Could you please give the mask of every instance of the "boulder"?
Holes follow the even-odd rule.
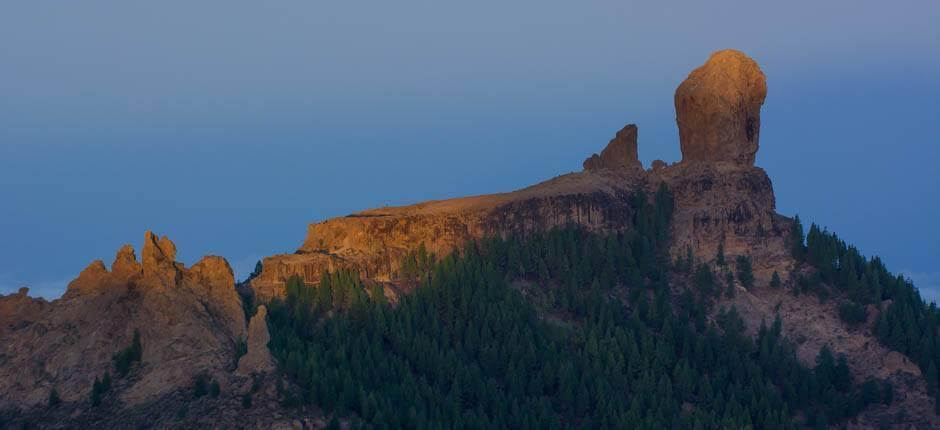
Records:
[[[759,145],[760,110],[766,96],[767,89],[764,75],[757,63],[746,55],[736,50],[722,50],[712,54],[705,64],[692,71],[676,90],[674,99],[683,161],[730,162],[742,165],[753,165]]]

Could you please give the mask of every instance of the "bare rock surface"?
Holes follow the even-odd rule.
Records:
[[[637,146],[637,135],[638,133],[636,124],[629,124],[616,133],[615,137],[609,142],[600,155],[594,154],[583,162],[583,169],[588,170],[611,169],[632,169],[643,168],[638,159]]]
[[[876,428],[884,419],[906,411],[905,428],[940,428],[918,367],[906,357],[881,345],[872,333],[872,321],[851,329],[838,318],[838,301],[822,302],[811,296],[796,296],[768,286],[773,271],[785,279],[802,269],[791,257],[786,241],[793,220],[777,213],[772,181],[754,162],[759,145],[760,109],[766,95],[766,83],[758,64],[739,51],[718,51],[679,85],[674,96],[683,162],[670,164],[657,160],[645,171],[637,158],[637,128],[632,124],[622,128],[603,150],[583,161],[584,171],[566,174],[516,191],[368,210],[308,225],[305,240],[294,253],[264,257],[262,272],[245,286],[261,305],[247,326],[231,268],[222,257],[207,256],[189,268],[175,261],[176,247],[170,239],[146,232],[139,262],[130,244],[120,248],[109,270],[101,260],[94,261],[71,282],[63,298],[50,302],[29,297],[26,290],[0,298],[0,410],[22,408],[39,417],[49,414],[41,406],[53,387],[76,415],[47,418],[74,427],[131,427],[131,423],[166,427],[315,428],[326,426],[314,410],[299,409],[286,414],[277,404],[275,364],[270,352],[265,302],[284,295],[284,285],[290,276],[300,276],[307,284],[317,285],[323,272],[352,268],[369,282],[382,284],[391,295],[398,294],[401,258],[421,245],[441,257],[475,238],[521,234],[573,225],[598,233],[629,229],[634,212],[629,198],[640,193],[651,196],[666,183],[676,203],[670,233],[672,257],[683,256],[691,248],[697,262],[713,263],[721,245],[728,261],[743,255],[751,258],[757,285],[749,290],[738,285],[735,297],[722,299],[720,306],[737,308],[752,334],[779,315],[800,360],[810,366],[824,344],[845,355],[856,379],[884,378],[895,384],[895,404],[872,407],[847,425],[851,428]],[[130,344],[134,329],[141,330],[144,357],[127,378],[118,379],[101,412],[87,412],[85,406],[94,378],[113,368],[112,355]],[[190,403],[189,388],[197,375],[210,375],[227,393],[218,398]],[[245,339],[248,352],[235,364],[235,345]],[[260,406],[246,411],[240,406],[244,395],[252,396]],[[268,378],[255,393],[256,375]],[[870,319],[890,303],[871,308]],[[671,287],[686,288],[680,278]]]
[[[257,310],[255,315],[251,318],[248,329],[247,348],[247,353],[239,359],[237,370],[239,374],[247,376],[253,374],[266,373],[274,370],[275,364],[267,345],[270,340],[266,319],[267,313],[265,305],[260,305]]]
[[[264,258],[262,274],[250,282],[261,302],[282,294],[285,281],[295,274],[311,285],[319,282],[321,272],[355,268],[365,278],[383,282],[395,282],[401,258],[421,244],[441,257],[469,240],[495,235],[503,236],[572,225],[577,225],[596,232],[623,230],[630,225],[633,210],[628,203],[629,196],[641,191],[651,196],[662,182],[668,184],[676,199],[673,232],[676,252],[685,252],[686,246],[692,246],[699,255],[712,254],[722,239],[732,251],[754,248],[770,250],[770,244],[783,247],[786,219],[776,215],[772,184],[761,168],[729,164],[679,163],[648,171],[640,169],[594,169],[567,174],[515,192],[427,202],[409,206],[379,208],[311,224],[305,241],[295,253]]]
[[[815,360],[821,349],[828,344],[834,355],[845,354],[855,381],[862,382],[870,378],[884,379],[890,382],[895,389],[895,398],[890,406],[877,405],[867,410],[849,423],[849,428],[878,428],[883,421],[893,422],[898,411],[904,411],[906,415],[905,422],[911,428],[940,428],[940,417],[933,413],[932,399],[927,395],[925,382],[917,365],[901,353],[888,349],[875,338],[868,327],[849,328],[838,316],[838,301],[820,302],[817,297],[810,295],[794,295],[785,288],[774,289],[769,286],[772,272],[789,273],[794,269],[792,261],[769,262],[765,260],[755,274],[757,280],[752,291],[740,289],[733,299],[724,298],[718,306],[728,309],[732,306],[739,311],[751,334],[755,334],[762,323],[770,325],[777,316],[781,317],[783,332],[795,346],[798,359],[809,367],[815,366]],[[869,319],[876,318],[869,314]]]
[[[766,96],[767,88],[764,75],[757,63],[743,53],[733,50],[722,50],[712,54],[704,65],[692,71],[676,90],[674,99],[683,161],[723,161],[752,166],[759,146],[760,110]]]
[[[126,245],[118,252],[110,272],[100,260],[92,262],[69,286],[62,299],[46,302],[28,298],[23,295],[0,297],[0,309],[10,306],[30,315],[11,325],[5,324],[0,334],[0,409],[25,408],[43,404],[54,387],[64,402],[81,401],[88,398],[94,379],[114,370],[112,355],[129,346],[135,329],[140,331],[143,348],[142,361],[133,369],[133,383],[122,385],[119,395],[122,402],[131,405],[147,402],[191,384],[198,373],[227,374],[234,366],[234,348],[236,341],[246,336],[245,318],[229,264],[219,257],[207,257],[189,269],[174,261],[176,246],[167,238],[158,239],[147,231],[143,248],[144,262],[137,263],[132,247]]]

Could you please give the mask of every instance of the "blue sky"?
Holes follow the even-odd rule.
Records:
[[[108,1],[78,4],[26,3],[3,6],[0,22],[0,294],[28,284],[34,293],[53,298],[93,258],[109,263],[122,243],[140,246],[146,228],[173,238],[181,260],[190,264],[205,254],[224,255],[242,278],[261,256],[292,251],[302,242],[307,223],[375,206],[511,190],[580,168],[582,158],[599,150],[624,123],[638,123],[640,159],[680,159],[672,96],[677,84],[713,50],[736,47],[756,59],[769,79],[757,164],[768,170],[775,187],[779,212],[823,224],[870,255],[880,254],[892,270],[905,272],[931,298],[940,292],[940,81],[940,4],[932,1],[798,1],[766,6],[750,2],[692,2],[667,6],[622,2],[275,2],[163,2],[152,4]]]

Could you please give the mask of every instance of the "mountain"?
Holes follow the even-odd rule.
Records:
[[[756,62],[736,50],[717,51],[676,88],[675,102],[682,160],[672,165],[657,159],[648,170],[637,160],[639,127],[629,123],[603,149],[585,159],[584,168],[517,191],[369,210],[309,225],[303,244],[293,253],[263,258],[260,271],[237,286],[227,261],[210,255],[189,268],[175,261],[175,245],[147,231],[139,263],[131,246],[121,248],[109,269],[96,260],[78,275],[62,298],[50,302],[29,297],[26,290],[0,299],[0,424],[51,427],[253,427],[316,428],[335,425],[422,427],[435,423],[472,427],[702,427],[798,428],[802,426],[940,428],[934,407],[940,346],[936,339],[940,314],[922,301],[910,282],[890,274],[877,259],[867,259],[832,233],[813,226],[805,237],[799,220],[776,213],[772,181],[754,162],[759,147],[760,111],[767,93],[765,77]]]

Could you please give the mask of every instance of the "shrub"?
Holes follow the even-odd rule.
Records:
[[[200,374],[195,378],[194,385],[194,396],[198,398],[208,393],[209,389],[209,383],[205,375]]]
[[[236,342],[235,349],[235,362],[236,366],[241,357],[247,353],[247,344],[245,339],[240,339]]]
[[[840,319],[852,327],[855,327],[860,324],[865,322],[867,319],[867,310],[865,306],[854,302],[843,302],[839,308],[839,313]]]
[[[110,390],[111,386],[111,378],[110,374],[107,370],[101,379],[96,377],[93,386],[91,397],[91,403],[93,407],[99,406],[101,401],[102,395],[106,392]]]
[[[58,393],[56,388],[54,386],[50,392],[48,399],[48,406],[50,407],[54,407],[61,403],[61,400]]]
[[[754,277],[750,258],[746,256],[738,256],[736,260],[737,270],[737,277],[738,279],[746,289],[752,289],[754,282]]]
[[[122,377],[127,375],[133,362],[139,362],[142,357],[142,348],[139,329],[135,329],[133,339],[131,345],[115,354],[113,358],[118,375]]]

